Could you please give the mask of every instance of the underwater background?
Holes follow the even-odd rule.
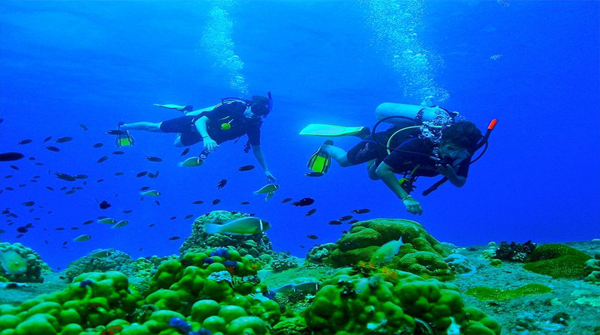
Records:
[[[600,145],[599,1],[419,1],[0,1],[0,152],[20,152],[31,159],[0,163],[0,208],[18,216],[0,216],[1,241],[21,243],[35,250],[52,268],[59,268],[97,248],[116,248],[134,257],[177,253],[195,218],[216,209],[253,213],[273,225],[267,233],[276,251],[287,251],[302,258],[313,245],[336,241],[351,226],[327,224],[347,214],[361,220],[371,218],[401,218],[419,221],[438,240],[461,245],[482,245],[491,241],[542,242],[586,241],[600,237]],[[307,160],[325,139],[297,135],[306,124],[319,123],[370,127],[376,122],[374,110],[382,102],[420,104],[425,101],[456,111],[484,131],[491,119],[499,119],[486,155],[471,167],[467,184],[459,190],[448,183],[425,198],[419,194],[439,178],[419,178],[415,192],[424,209],[422,216],[412,216],[382,182],[368,180],[365,167],[341,168],[334,164],[325,177],[305,177]],[[153,103],[189,105],[199,108],[217,104],[222,97],[274,94],[274,109],[262,127],[262,149],[280,188],[269,201],[252,193],[268,183],[252,154],[243,154],[244,139],[223,144],[200,168],[178,168],[182,148],[173,147],[174,134],[132,132],[137,145],[123,148],[125,155],[115,155],[114,137],[105,133],[120,122],[161,121],[181,116],[177,111],[154,107]],[[83,224],[100,216],[130,221],[128,226],[116,229],[99,223]],[[295,199],[314,198],[314,205],[300,208],[280,201],[287,197]],[[139,190],[144,185],[161,192],[160,197],[140,200]],[[58,179],[54,172],[87,175],[88,179],[69,182]],[[356,137],[334,138],[335,144],[348,149],[358,142]],[[161,172],[156,179],[135,176],[142,171]],[[88,242],[72,242],[82,233],[93,236]],[[254,170],[238,173],[239,166],[256,165]],[[22,235],[16,229],[30,223],[34,226]],[[203,146],[195,144],[188,156],[199,154]],[[354,215],[351,210],[369,208],[369,214]],[[104,199],[113,206],[104,210],[97,205]],[[144,156],[162,157],[162,162],[149,162]],[[72,136],[71,142],[55,143],[58,138]],[[228,181],[223,189],[216,189],[222,178]],[[307,210],[317,208],[315,215],[305,217]],[[49,145],[59,148],[58,153],[45,148]]]

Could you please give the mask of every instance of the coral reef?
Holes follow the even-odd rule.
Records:
[[[327,259],[331,254],[332,250],[337,247],[335,243],[326,243],[319,245],[315,246],[311,249],[306,257],[306,261],[311,263],[318,264],[324,264]]]
[[[23,265],[22,273],[9,273],[4,270],[2,266],[0,266],[0,281],[25,282],[29,282],[36,283],[43,282],[43,277],[42,275],[44,271],[51,271],[50,267],[42,261],[41,256],[31,249],[19,243],[12,244],[7,242],[0,242],[0,253],[15,251],[25,262]]]
[[[475,266],[469,263],[468,258],[463,255],[459,254],[452,254],[448,256],[443,260],[448,264],[448,266],[452,269],[453,273],[458,274],[465,276],[469,276],[475,274],[477,271]]]
[[[465,294],[474,296],[478,299],[484,301],[503,301],[521,297],[531,295],[543,294],[552,292],[552,289],[546,286],[539,284],[529,284],[522,287],[516,289],[510,290],[506,290],[494,288],[484,287],[475,287],[467,291]]]
[[[554,278],[581,278],[584,274],[585,262],[592,257],[583,252],[568,246],[560,244],[546,244],[535,249],[524,265],[524,269],[537,273],[548,275]]]
[[[584,265],[583,275],[585,276],[584,280],[596,284],[600,284],[600,253],[596,253],[594,259],[590,259],[585,262]]]
[[[525,261],[537,246],[534,242],[528,241],[523,244],[512,242],[510,244],[505,241],[502,241],[499,247],[495,251],[494,258],[502,260],[517,262],[525,262]]]
[[[274,272],[279,272],[290,269],[300,267],[300,260],[296,257],[292,256],[287,252],[278,252],[273,258],[269,265]]]

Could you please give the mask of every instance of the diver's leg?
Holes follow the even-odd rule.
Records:
[[[142,130],[152,132],[162,132],[160,128],[161,124],[161,122],[156,123],[148,122],[137,122],[135,123],[129,123],[121,125],[120,128],[124,130]]]
[[[182,143],[181,138],[181,134],[178,134],[178,135],[174,143],[175,146],[178,147],[183,147],[186,146]]]
[[[367,163],[368,175],[371,180],[379,180],[381,179],[377,174],[376,172],[377,168],[376,160],[372,160]]]
[[[331,145],[326,145],[323,147],[323,151],[324,151],[328,154],[342,167],[348,167],[353,165],[352,163],[348,161],[347,156],[347,152],[344,150],[338,147]]]

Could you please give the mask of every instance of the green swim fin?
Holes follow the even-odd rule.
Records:
[[[334,143],[330,140],[326,140],[323,144],[310,158],[307,165],[309,169],[315,172],[325,174],[329,168],[331,163],[331,159],[330,155],[326,153],[322,148],[326,145],[331,145]]]
[[[334,125],[320,124],[310,124],[300,131],[300,135],[330,137],[353,136],[363,137],[370,133],[368,127],[347,127]]]

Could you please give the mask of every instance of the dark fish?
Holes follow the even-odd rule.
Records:
[[[314,203],[314,199],[310,198],[304,198],[300,200],[292,203],[295,206],[306,206],[310,205]]]
[[[103,146],[103,143],[97,143],[92,146],[94,148],[99,148]]]
[[[218,184],[217,187],[218,189],[222,189],[227,183],[227,180],[226,179],[222,179]]]
[[[189,154],[190,148],[187,148],[185,149],[184,149],[180,155],[181,156],[185,156],[188,152]]]
[[[19,170],[19,168],[17,166],[13,165],[9,165],[10,168],[14,170]]]
[[[65,136],[67,137],[62,137],[56,140],[55,143],[64,143],[69,142],[73,140],[73,138],[71,137]]]
[[[195,215],[191,214],[186,216],[185,215],[185,219],[189,219],[193,217]]]
[[[352,220],[347,223],[349,224],[353,224],[359,222],[359,220],[355,220],[357,219],[353,220]]]
[[[181,238],[178,236],[172,236],[174,237],[170,237],[169,240],[177,240]]]
[[[113,151],[112,153],[115,155],[122,155],[126,153],[123,151]]]
[[[40,162],[35,163],[36,166],[43,166],[44,164]]]
[[[89,177],[86,175],[75,175],[74,177],[77,179],[86,179]]]
[[[68,242],[69,241],[64,241],[62,244],[63,246],[67,244]]]
[[[15,238],[20,238],[25,235],[23,234],[19,234],[15,236],[17,237]]]
[[[169,220],[174,220],[178,217],[175,216],[173,216],[169,218],[171,219]]]
[[[201,200],[197,200],[197,201],[192,202],[192,204],[200,205],[204,203],[205,202]]]
[[[47,149],[54,152],[59,152],[60,150],[59,148],[52,146],[46,146]]]
[[[30,139],[25,139],[18,142],[19,145],[23,145],[31,143],[33,141]]]
[[[126,135],[126,132],[125,131],[117,130],[111,130],[107,131],[107,134],[112,135]]]
[[[339,217],[339,221],[345,221],[349,220],[353,218],[353,216],[349,215],[345,215],[347,216],[344,216],[340,218]]]
[[[102,157],[98,159],[96,163],[101,163],[107,160],[108,158],[108,156],[102,156]]]
[[[55,172],[55,174],[59,179],[67,181],[75,181],[76,179],[75,177],[70,175],[58,172]]]
[[[71,227],[71,230],[79,230],[79,228],[77,227]]]
[[[329,221],[328,224],[333,225],[339,225],[343,224],[343,222],[338,220],[331,220],[333,221]]]
[[[38,179],[42,177],[38,175],[37,175],[35,176],[34,176],[31,178]]]
[[[26,184],[20,184],[17,186],[21,187],[21,188],[26,186]]]
[[[136,173],[136,177],[142,177],[148,174],[148,173],[147,171],[143,171],[141,172],[137,174]]]
[[[123,213],[126,214],[132,213],[132,210],[123,210]]]
[[[66,230],[64,229],[66,228],[58,227],[60,228],[55,228],[55,230],[60,231]]]
[[[152,179],[153,179],[157,178],[160,172],[160,171],[155,172],[157,173],[148,173],[148,177]]]
[[[13,177],[13,175],[7,175],[3,178],[8,179],[9,179]]]
[[[342,234],[347,234],[348,232],[349,231],[343,230],[342,229]]]
[[[237,171],[241,172],[245,171],[249,171],[255,168],[255,166],[253,165],[247,165],[240,167]]]
[[[147,156],[146,156],[146,158],[148,161],[155,162],[161,162],[164,160],[160,158],[159,157]]]
[[[117,176],[121,176],[125,174],[122,172],[115,172],[114,175]]]
[[[239,204],[244,205],[248,205],[251,203],[249,202],[245,201],[247,202],[242,202]]]
[[[98,179],[97,182],[99,183],[104,181],[104,179]]]
[[[67,187],[65,186],[63,187],[62,188],[61,186],[60,191],[63,191],[67,189]]]
[[[156,224],[151,224],[147,227],[154,227],[155,225]]]
[[[36,160],[36,158],[32,156],[31,156],[27,158],[29,159],[28,160],[32,161]]]
[[[88,220],[84,222],[83,221],[82,225],[88,225],[93,223],[95,221],[91,220]]]
[[[159,206],[160,206],[160,202],[158,200],[154,200],[154,203]]]
[[[310,239],[316,240],[317,238],[318,240],[318,236],[314,235],[307,235],[306,237]]]
[[[219,199],[214,199],[212,202],[212,204],[213,206],[218,204],[222,201]]]
[[[100,208],[103,209],[103,210],[108,208],[112,205],[105,200],[103,200],[99,205]]]
[[[10,191],[14,190],[14,188],[10,187],[5,187],[5,190]]]
[[[302,245],[298,246],[303,249],[306,247]]]
[[[17,232],[22,233],[27,233],[28,231],[29,230],[25,227],[19,227],[15,230],[17,230]]]
[[[84,131],[88,131],[88,127],[84,124],[80,124],[81,129]]]
[[[310,216],[316,212],[317,210],[318,209],[314,209],[314,208],[310,210],[304,215],[306,216]]]
[[[352,213],[359,214],[365,214],[370,212],[372,210],[364,208],[366,209],[362,209],[352,210]]]
[[[23,158],[24,156],[23,154],[14,152],[9,152],[7,153],[1,153],[0,156],[0,161],[15,161]]]
[[[28,207],[36,205],[35,204],[35,202],[33,201],[30,201],[22,203],[23,206],[28,206]]]
[[[147,186],[143,186],[145,187],[141,187],[140,190],[141,191],[145,191],[149,189],[151,187]]]
[[[75,190],[71,190],[64,193],[67,195],[70,195],[75,193],[77,191]]]
[[[47,137],[42,141],[45,143],[52,139],[52,136],[49,136]]]
[[[311,172],[304,174],[309,177],[320,177],[324,175],[324,173],[314,172]]]
[[[287,198],[283,199],[281,203],[286,203],[292,200],[292,198]]]

